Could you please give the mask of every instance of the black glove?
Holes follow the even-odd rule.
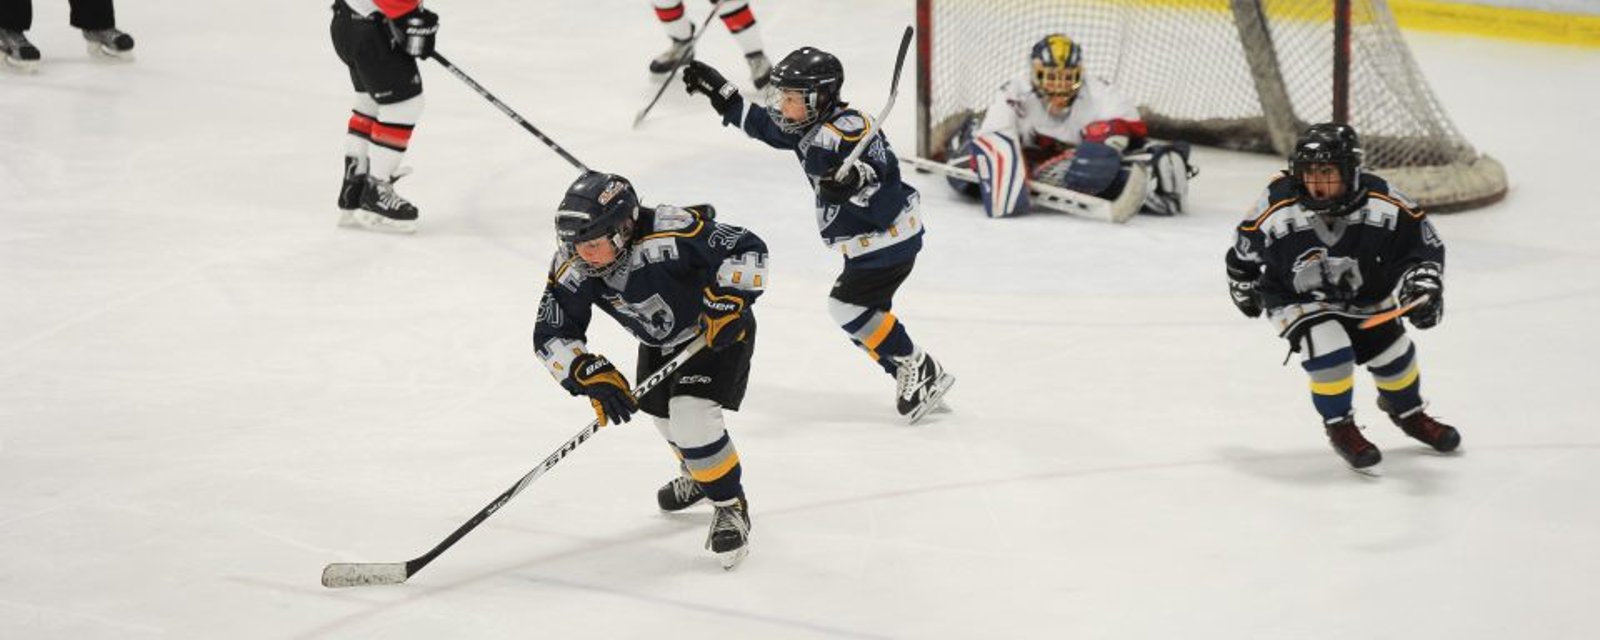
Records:
[[[1418,329],[1428,329],[1438,324],[1442,318],[1443,310],[1442,283],[1442,267],[1436,263],[1424,262],[1410,268],[1400,279],[1396,295],[1401,304],[1408,304],[1424,295],[1428,296],[1428,301],[1412,309],[1407,315],[1412,325]]]
[[[726,111],[737,94],[737,88],[726,80],[723,75],[711,66],[697,60],[692,59],[684,64],[682,77],[688,94],[700,93],[706,96],[716,111],[720,114]]]
[[[699,319],[700,330],[710,348],[714,350],[721,350],[743,339],[750,322],[750,317],[744,313],[747,304],[744,298],[734,293],[725,291],[719,292],[712,287],[705,287],[702,302],[702,313]]]
[[[876,174],[869,164],[857,160],[845,173],[843,178],[835,178],[838,172],[838,167],[824,172],[817,184],[817,195],[825,202],[838,205],[847,203],[876,179]]]
[[[390,24],[397,46],[407,54],[417,58],[427,58],[433,54],[439,19],[437,14],[424,8],[419,8],[393,19]]]
[[[1254,318],[1261,316],[1263,309],[1260,293],[1257,289],[1259,278],[1259,273],[1253,274],[1241,271],[1230,265],[1228,269],[1230,299],[1237,308],[1247,317]]]
[[[638,403],[625,377],[603,356],[585,352],[572,360],[567,379],[561,383],[572,395],[585,395],[589,397],[601,426],[611,423],[624,423],[629,421],[633,413],[638,410]]]

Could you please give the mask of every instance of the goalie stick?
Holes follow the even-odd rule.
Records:
[[[1134,186],[1148,183],[1148,171],[1140,164],[1129,165],[1130,174],[1126,182],[1127,186],[1116,200],[1109,200],[1030,180],[1028,186],[1036,204],[1049,209],[1108,222],[1123,223],[1138,213],[1143,200],[1142,189]],[[975,184],[979,182],[976,172],[968,169],[914,156],[900,156],[900,161],[919,170],[938,174]]]
[[[547,457],[539,464],[428,552],[405,562],[371,563],[331,563],[324,568],[321,580],[322,585],[329,588],[376,585],[401,584],[428,564],[495,513],[530,484],[558,463],[577,447],[586,441],[600,429],[600,421],[594,420]],[[646,395],[705,346],[704,338],[697,337],[678,354],[648,377],[638,382],[634,390],[637,398]]]
[[[527,121],[453,64],[439,52],[435,51],[429,56],[437,61],[451,73],[464,82],[482,97],[519,124],[563,158],[584,173],[589,173],[591,169],[568,152],[558,144]]]
[[[724,0],[715,0],[708,15],[701,24],[699,30],[693,34],[690,40],[686,54],[675,63],[654,96],[646,106],[639,111],[632,123],[632,127],[636,129],[661,98],[676,77],[681,67],[693,58],[695,47],[699,39],[709,28],[709,24],[718,13]]]
[[[869,119],[865,124],[866,128],[860,138],[859,142],[836,170],[834,180],[843,180],[851,167],[869,145],[872,135],[878,133],[879,124],[885,120],[893,107],[898,89],[898,83],[913,35],[915,29],[911,26],[907,26],[902,36],[892,77],[890,92],[886,103],[875,121]]]

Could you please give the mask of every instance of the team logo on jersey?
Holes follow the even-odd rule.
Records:
[[[608,294],[604,297],[617,314],[632,320],[653,340],[658,342],[667,339],[676,327],[675,317],[671,308],[658,293],[639,303],[630,303],[615,294]]]
[[[625,184],[620,181],[611,181],[598,198],[598,204],[603,206],[607,204],[625,188]]]
[[[1292,283],[1296,292],[1312,294],[1319,299],[1349,299],[1360,289],[1363,283],[1358,261],[1352,258],[1329,256],[1326,248],[1318,247],[1307,250],[1298,257],[1292,267]]]

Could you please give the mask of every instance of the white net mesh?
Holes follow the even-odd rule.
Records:
[[[1154,137],[1285,155],[1306,125],[1333,120],[1334,17],[1333,0],[923,0],[922,25],[930,46],[920,56],[928,84],[927,118],[920,152],[935,158],[956,126],[972,111],[985,108],[1002,82],[1025,74],[1031,45],[1047,33],[1062,32],[1083,45],[1087,72],[1107,78],[1138,105]],[[1507,189],[1504,171],[1495,160],[1479,154],[1454,128],[1416,66],[1383,0],[1351,0],[1348,121],[1361,135],[1368,165],[1433,211],[1465,208],[1497,201]]]

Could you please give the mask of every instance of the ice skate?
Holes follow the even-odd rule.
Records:
[[[915,424],[927,414],[942,406],[942,399],[955,381],[955,377],[943,370],[942,366],[920,349],[916,348],[913,353],[896,359],[897,409],[900,414],[907,417],[909,424]]]
[[[134,40],[130,35],[115,28],[96,30],[84,30],[83,34],[86,42],[86,47],[90,55],[95,58],[121,61],[133,61]]]
[[[650,62],[649,69],[652,74],[663,75],[670,73],[679,64],[692,56],[690,45],[692,41],[692,30],[691,38],[682,40],[674,38],[669,48]]]
[[[38,63],[41,57],[40,51],[28,40],[22,32],[0,29],[0,53],[6,66],[13,68],[23,73],[32,73],[36,71]]]
[[[745,57],[750,70],[750,74],[754,87],[759,91],[764,90],[770,82],[772,64],[762,51],[747,53]]]
[[[348,227],[355,224],[354,217],[355,212],[359,209],[366,182],[368,177],[364,159],[345,155],[342,182],[337,201],[337,206],[341,212],[340,226]]]
[[[1404,416],[1390,412],[1387,403],[1380,397],[1378,404],[1396,426],[1400,427],[1407,435],[1429,446],[1438,452],[1445,453],[1453,452],[1459,447],[1461,439],[1459,431],[1452,426],[1440,422],[1427,414],[1421,405]]]
[[[342,226],[394,233],[410,234],[416,232],[418,213],[417,208],[394,191],[392,181],[375,179],[369,175],[366,180],[360,198],[360,205],[349,217],[349,225],[341,222]]]
[[[686,475],[679,475],[658,490],[657,494],[658,504],[661,510],[667,512],[676,512],[685,509],[698,503],[706,497],[698,483]]]
[[[732,500],[716,503],[706,547],[718,555],[720,563],[725,570],[731,570],[743,560],[748,553],[748,538],[751,527],[746,501],[742,495]]]
[[[1334,449],[1349,465],[1355,471],[1369,475],[1376,475],[1376,467],[1382,459],[1381,451],[1361,434],[1361,427],[1356,424],[1353,418],[1347,418],[1325,427],[1330,443]]]

